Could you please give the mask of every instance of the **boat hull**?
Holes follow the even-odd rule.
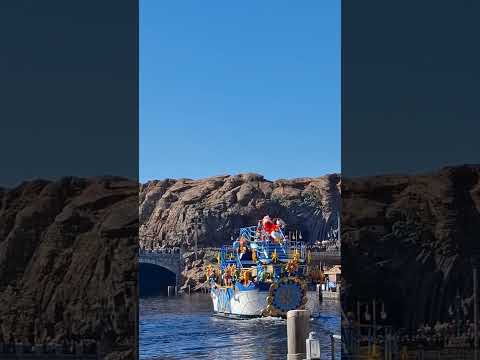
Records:
[[[260,291],[259,289],[245,290],[242,291],[237,288],[229,287],[213,287],[211,291],[211,295],[213,303],[214,311],[217,315],[247,317],[258,317],[262,316],[263,311],[266,307],[267,303],[266,297],[268,296],[268,291]]]
[[[225,287],[215,286],[211,288],[211,295],[213,306],[215,316],[236,319],[246,319],[266,316],[265,311],[268,305],[268,301],[269,291],[256,288],[246,290],[242,290],[232,287]],[[319,316],[319,300],[318,296],[314,291],[307,295],[307,300],[303,308],[310,310],[312,316]]]

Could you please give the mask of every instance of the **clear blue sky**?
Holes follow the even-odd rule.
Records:
[[[249,172],[259,173],[270,179],[317,176],[340,171],[340,0],[311,0],[295,1],[279,0],[247,1],[193,0],[171,1],[141,0],[140,11],[140,180],[187,177],[200,178],[216,175]]]

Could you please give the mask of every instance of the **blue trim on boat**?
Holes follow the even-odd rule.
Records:
[[[235,286],[238,290],[242,292],[245,291],[249,291],[256,290],[258,287],[254,284],[256,283],[251,282],[246,286],[239,282],[238,281],[235,285]]]

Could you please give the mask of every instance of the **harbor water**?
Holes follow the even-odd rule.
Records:
[[[274,318],[264,318],[244,320],[234,320],[214,317],[212,313],[212,303],[209,294],[195,294],[190,296],[168,297],[163,296],[140,298],[140,325],[140,359],[145,360],[201,359],[256,360],[269,360],[286,359],[287,351],[286,320]],[[331,359],[330,345],[330,333],[340,334],[340,306],[338,300],[326,300],[321,304],[320,317],[311,321],[311,331],[316,331],[320,339],[322,354],[322,359]],[[338,350],[335,359],[341,358]],[[313,292],[308,296],[316,296]],[[339,346],[337,342],[337,351]]]

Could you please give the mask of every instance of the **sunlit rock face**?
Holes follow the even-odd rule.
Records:
[[[133,349],[135,342],[135,324],[137,297],[138,198],[138,184],[120,178],[108,177],[83,179],[69,177],[54,182],[41,180],[26,182],[15,188],[0,190],[0,338],[33,343],[61,342],[65,339],[91,339],[97,341],[101,351],[111,359],[135,359],[134,351],[117,350],[123,347]]]
[[[204,271],[206,265],[215,260],[215,252],[204,248],[217,247],[230,243],[232,236],[237,236],[240,227],[256,225],[259,219],[267,214],[273,217],[281,217],[287,224],[287,232],[291,230],[301,232],[303,241],[313,241],[325,239],[328,232],[337,225],[340,208],[340,176],[335,174],[312,178],[303,178],[287,180],[268,181],[263,176],[255,174],[242,174],[233,176],[220,176],[199,180],[180,179],[174,180],[151,181],[142,185],[140,192],[140,240],[143,246],[177,246],[184,249],[184,267],[180,284],[184,288],[190,287],[194,291],[200,290],[206,278]],[[199,249],[197,256],[192,252],[196,242]]]
[[[354,312],[356,300],[376,299],[385,301],[390,323],[404,327],[416,327],[426,322],[433,323],[450,319],[448,308],[454,307],[454,299],[457,294],[463,299],[467,315],[473,318],[472,299],[472,258],[480,253],[480,166],[447,167],[435,173],[410,176],[382,176],[354,179],[342,179],[342,203],[341,228],[343,273],[348,284],[345,290],[345,302],[347,307]]]
[[[287,223],[289,228],[301,231],[304,241],[324,239],[327,232],[332,226],[336,226],[340,202],[340,193],[339,189],[340,177],[336,175],[330,175],[314,178],[303,178],[288,180],[269,181],[256,174],[242,174],[233,176],[221,176],[198,180],[187,179],[152,181],[142,184],[140,192],[140,239],[147,245],[153,244],[189,247],[197,236],[198,247],[219,246],[230,241],[230,237],[236,233],[240,227],[255,225],[266,213],[273,217],[280,217]]]

